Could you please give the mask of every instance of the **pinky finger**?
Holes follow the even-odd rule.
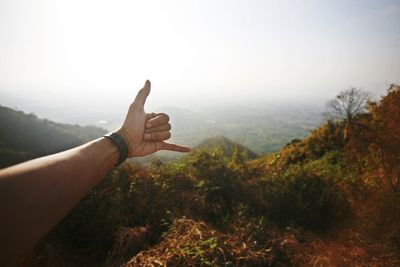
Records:
[[[191,148],[189,147],[179,145],[175,144],[174,144],[163,142],[162,148],[160,149],[165,150],[166,150],[178,152],[190,152],[191,150]]]

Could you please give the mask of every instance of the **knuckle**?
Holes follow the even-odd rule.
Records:
[[[169,119],[170,119],[168,115],[164,113],[162,113],[160,117],[167,121],[169,121]]]

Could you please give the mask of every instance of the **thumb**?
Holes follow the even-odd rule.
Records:
[[[142,89],[140,89],[133,103],[133,107],[143,109],[147,98],[150,92],[151,84],[149,80],[146,80],[146,81]]]

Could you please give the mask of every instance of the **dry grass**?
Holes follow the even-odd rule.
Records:
[[[231,236],[218,232],[203,222],[197,222],[186,218],[182,218],[174,221],[169,230],[159,244],[147,250],[142,251],[127,262],[124,266],[207,266],[266,266],[270,265],[272,258],[272,253],[271,249],[256,250],[253,242],[246,243]]]
[[[108,257],[105,265],[109,267],[117,267],[123,265],[124,262],[129,259],[129,255],[135,254],[141,250],[147,243],[148,233],[148,229],[145,227],[140,227],[130,228],[122,227],[117,231],[116,238],[113,248]]]
[[[120,235],[112,254],[113,264],[108,260],[108,266],[123,266],[127,267],[138,266],[154,267],[187,266],[395,266],[400,263],[399,258],[395,251],[384,242],[370,242],[357,232],[349,229],[342,231],[339,235],[323,238],[314,233],[294,228],[278,229],[271,228],[266,234],[267,243],[260,245],[248,234],[243,234],[246,230],[239,228],[228,234],[219,232],[206,223],[183,218],[174,221],[159,243],[141,251],[137,255],[138,244],[142,244],[144,229],[132,228],[124,228]],[[247,226],[248,233],[252,231],[251,226]]]

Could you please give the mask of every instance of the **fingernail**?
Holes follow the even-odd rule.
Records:
[[[152,136],[148,133],[147,132],[144,136],[145,139],[150,139],[150,136]]]
[[[152,127],[151,126],[151,123],[147,123],[146,126],[148,128]]]

